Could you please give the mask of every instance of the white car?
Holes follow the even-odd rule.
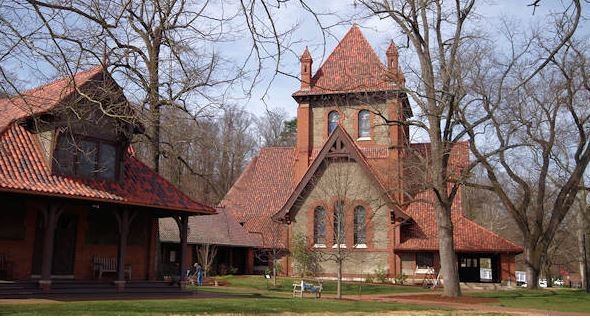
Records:
[[[554,281],[554,285],[556,286],[563,287],[564,285],[564,280],[560,279],[558,279]]]
[[[539,279],[539,287],[543,288],[547,288],[547,280],[545,279]]]

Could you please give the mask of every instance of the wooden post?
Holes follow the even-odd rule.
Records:
[[[49,291],[51,287],[51,279],[53,259],[54,243],[55,232],[58,220],[63,210],[61,206],[54,204],[49,204],[48,206],[42,209],[44,220],[44,240],[42,258],[41,277],[39,284],[43,291]]]
[[[136,214],[130,215],[128,208],[123,210],[114,212],[116,218],[118,223],[119,239],[117,255],[117,279],[114,283],[119,291],[123,291],[125,287],[125,266],[127,243],[130,225],[132,221]]]
[[[179,228],[180,241],[179,268],[180,277],[179,278],[179,286],[184,289],[186,282],[186,272],[187,268],[185,264],[185,260],[187,255],[187,249],[188,227],[188,215],[178,215],[175,219]]]

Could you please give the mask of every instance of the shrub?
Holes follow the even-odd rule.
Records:
[[[374,276],[372,274],[368,273],[367,275],[366,273],[365,282],[366,283],[373,283],[374,281]]]
[[[307,240],[305,235],[301,233],[294,234],[291,255],[294,259],[295,264],[295,268],[299,274],[303,277],[308,276],[313,276],[318,273],[319,269],[319,260],[317,255],[314,251],[310,250],[307,246]]]
[[[388,278],[387,277],[388,273],[388,269],[383,268],[382,266],[379,266],[375,269],[374,274],[375,278],[377,282],[382,283],[383,283],[387,282]]]
[[[405,283],[407,279],[407,275],[403,274],[403,272],[401,273],[394,278],[396,284],[401,284],[401,285],[405,284]]]

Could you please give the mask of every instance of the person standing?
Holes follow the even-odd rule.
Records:
[[[196,272],[197,276],[197,284],[198,286],[202,286],[203,276],[203,270],[199,263],[195,263]]]

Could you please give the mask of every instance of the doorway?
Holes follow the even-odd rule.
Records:
[[[63,213],[58,220],[56,227],[54,238],[54,246],[52,264],[52,275],[74,275],[74,263],[77,233],[78,216],[72,213]],[[33,274],[41,275],[41,268],[43,252],[44,227],[44,223],[42,214],[38,214],[34,247],[33,264],[32,268]]]

